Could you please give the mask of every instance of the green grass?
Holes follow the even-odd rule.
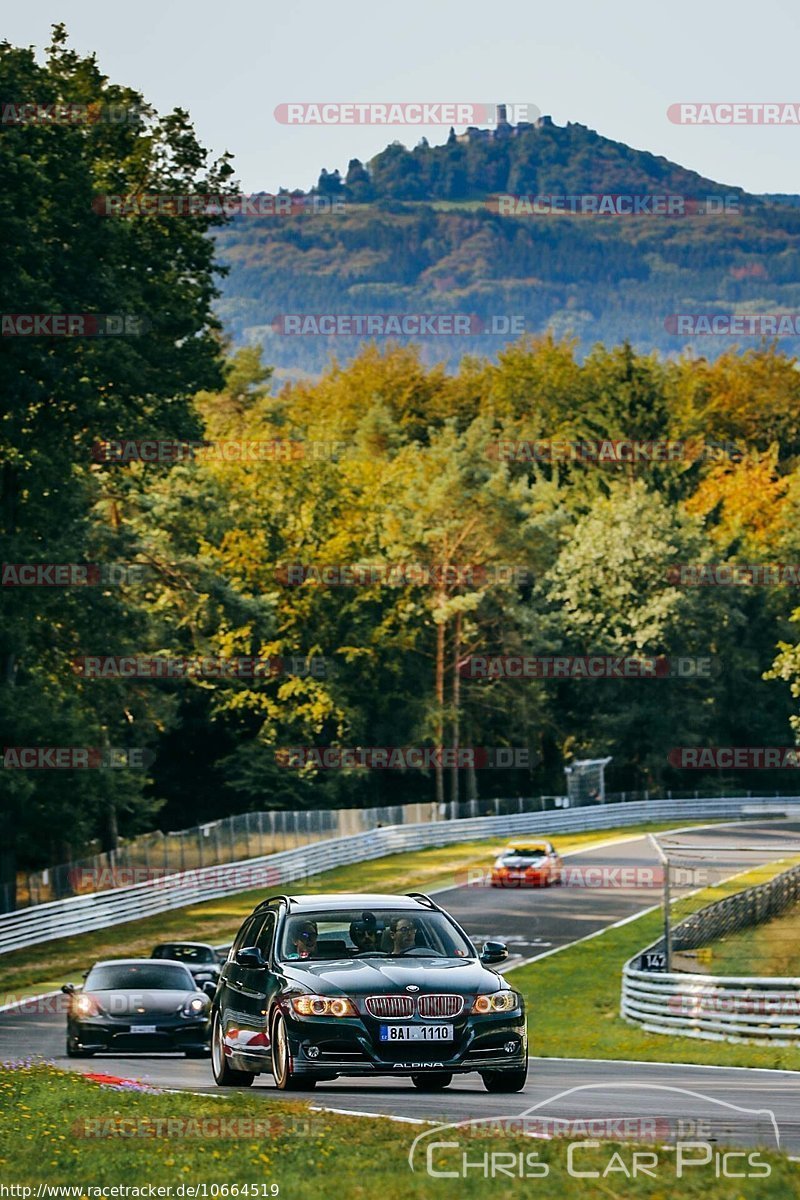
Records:
[[[800,977],[800,904],[780,916],[753,927],[726,936],[700,952],[703,970],[709,974],[742,976],[757,975],[780,977]]]
[[[320,1200],[334,1194],[353,1200],[455,1200],[485,1200],[490,1196],[540,1197],[544,1200],[582,1200],[620,1196],[659,1200],[676,1193],[684,1200],[788,1200],[799,1195],[797,1166],[778,1154],[759,1150],[759,1162],[769,1164],[769,1177],[728,1181],[716,1179],[713,1162],[675,1179],[675,1152],[660,1151],[656,1179],[627,1180],[619,1171],[592,1182],[567,1174],[565,1144],[562,1140],[541,1141],[500,1134],[490,1140],[469,1138],[449,1128],[439,1135],[440,1140],[459,1140],[459,1148],[432,1155],[433,1169],[453,1170],[465,1150],[472,1164],[490,1151],[533,1155],[548,1168],[547,1178],[486,1177],[473,1167],[464,1178],[432,1178],[424,1169],[424,1155],[413,1174],[407,1160],[412,1141],[427,1126],[313,1112],[304,1104],[254,1094],[146,1094],[111,1089],[48,1066],[8,1070],[0,1081],[0,1176],[5,1185],[49,1183],[70,1186],[172,1186],[201,1184],[234,1185],[258,1185],[258,1194],[268,1196],[273,1183],[284,1200]],[[630,1165],[634,1146],[606,1143],[596,1150],[580,1150],[578,1169],[603,1171],[616,1151]],[[181,1121],[183,1134],[165,1133],[164,1120]],[[205,1122],[225,1125],[228,1137],[212,1136]],[[519,1097],[509,1097],[508,1114],[526,1107]],[[479,1095],[473,1116],[484,1116]],[[250,1129],[232,1126],[234,1121],[250,1122]],[[252,1130],[254,1118],[267,1128]]]
[[[152,917],[19,950],[0,957],[2,976],[0,994],[28,995],[68,981],[77,981],[92,962],[105,957],[148,955],[158,940],[182,939],[221,944],[232,939],[245,916],[269,893],[260,889],[169,911]],[[389,856],[328,871],[298,883],[277,885],[271,892],[283,889],[299,892],[330,891],[371,891],[395,893],[453,885],[458,873],[469,868],[489,866],[496,851],[509,842],[509,837],[476,841]],[[674,823],[647,824],[581,834],[546,834],[563,854],[617,837],[631,837],[676,827]],[[692,825],[714,823],[700,820]]]
[[[661,912],[653,912],[532,964],[508,971],[512,985],[524,994],[529,1010],[530,1051],[533,1056],[658,1061],[800,1070],[800,1047],[752,1046],[649,1033],[620,1017],[621,970],[625,962],[658,938],[664,930]],[[680,916],[784,870],[787,864],[770,864],[680,901]]]

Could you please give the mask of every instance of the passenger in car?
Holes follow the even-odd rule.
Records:
[[[378,949],[378,931],[374,921],[371,925],[363,920],[356,920],[350,923],[350,937],[358,953]]]
[[[415,919],[402,915],[393,918],[390,924],[390,934],[392,945],[391,953],[397,955],[411,949],[416,945],[417,925]]]

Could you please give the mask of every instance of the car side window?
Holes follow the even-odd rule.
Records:
[[[274,937],[276,921],[276,915],[273,910],[266,914],[264,922],[257,936],[255,944],[260,951],[265,960],[269,959],[271,953]]]
[[[233,960],[237,951],[242,947],[252,945],[251,935],[255,932],[256,926],[260,922],[260,917],[250,916],[241,927],[235,938],[230,951],[229,959]]]

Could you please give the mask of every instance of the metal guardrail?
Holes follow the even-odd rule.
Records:
[[[330,869],[399,853],[483,838],[503,837],[521,833],[574,832],[606,829],[650,821],[680,821],[708,818],[797,811],[800,797],[780,799],[767,798],[642,801],[573,809],[385,827],[347,837],[332,838],[274,854],[201,869],[179,872],[131,886],[47,903],[0,916],[0,954],[53,940],[160,914],[165,911],[253,889],[277,889]]]
[[[645,972],[631,967],[632,959],[623,969],[621,1015],[649,1032],[668,1034],[718,1041],[722,1040],[782,1046],[800,1044],[800,978],[722,977]]]
[[[672,953],[700,948],[728,934],[752,927],[781,914],[800,901],[800,866],[795,866],[768,881],[751,887],[714,903],[686,917],[672,931]]]
[[[800,1044],[800,977],[714,976],[640,969],[643,962],[665,959],[663,937],[629,960],[622,969],[621,1015],[650,1032],[665,1033],[704,1039],[779,1045]],[[783,912],[800,899],[800,867],[793,867],[772,879],[702,908],[675,927],[672,933],[673,953],[702,947],[726,933],[753,926]]]
[[[96,853],[40,869],[20,871],[13,883],[0,884],[0,913],[142,882],[150,878],[273,854],[317,841],[356,834],[378,827],[543,811],[572,807],[567,796],[548,795],[536,797],[496,797],[438,804],[427,801],[385,807],[254,811],[209,821],[188,829],[166,833],[157,830],[120,843],[116,850]],[[606,794],[605,803],[702,798],[698,792],[626,792]],[[722,798],[730,799],[750,794],[733,792]],[[706,798],[721,798],[715,792]]]

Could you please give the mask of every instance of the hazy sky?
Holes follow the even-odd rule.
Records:
[[[704,6],[701,0],[676,0],[662,5],[632,0],[571,0],[554,5],[528,0],[405,0],[404,4],[377,0],[243,0],[228,4],[199,0],[140,0],[132,5],[96,0],[36,0],[26,8],[15,4],[4,12],[3,36],[15,44],[44,46],[52,23],[64,21],[76,50],[97,52],[102,69],[116,82],[135,86],[162,112],[180,104],[190,110],[201,141],[213,151],[231,150],[244,191],[311,186],[323,166],[344,171],[351,156],[366,160],[393,139],[412,146],[424,132],[431,143],[445,140],[447,128],[297,127],[279,125],[272,114],[277,103],[293,101],[392,101],[531,102],[558,124],[576,120],[609,137],[666,157],[718,181],[756,192],[800,192],[800,127],[687,127],[669,123],[666,108],[676,101],[800,101],[797,60],[800,7],[795,0],[729,1]]]

